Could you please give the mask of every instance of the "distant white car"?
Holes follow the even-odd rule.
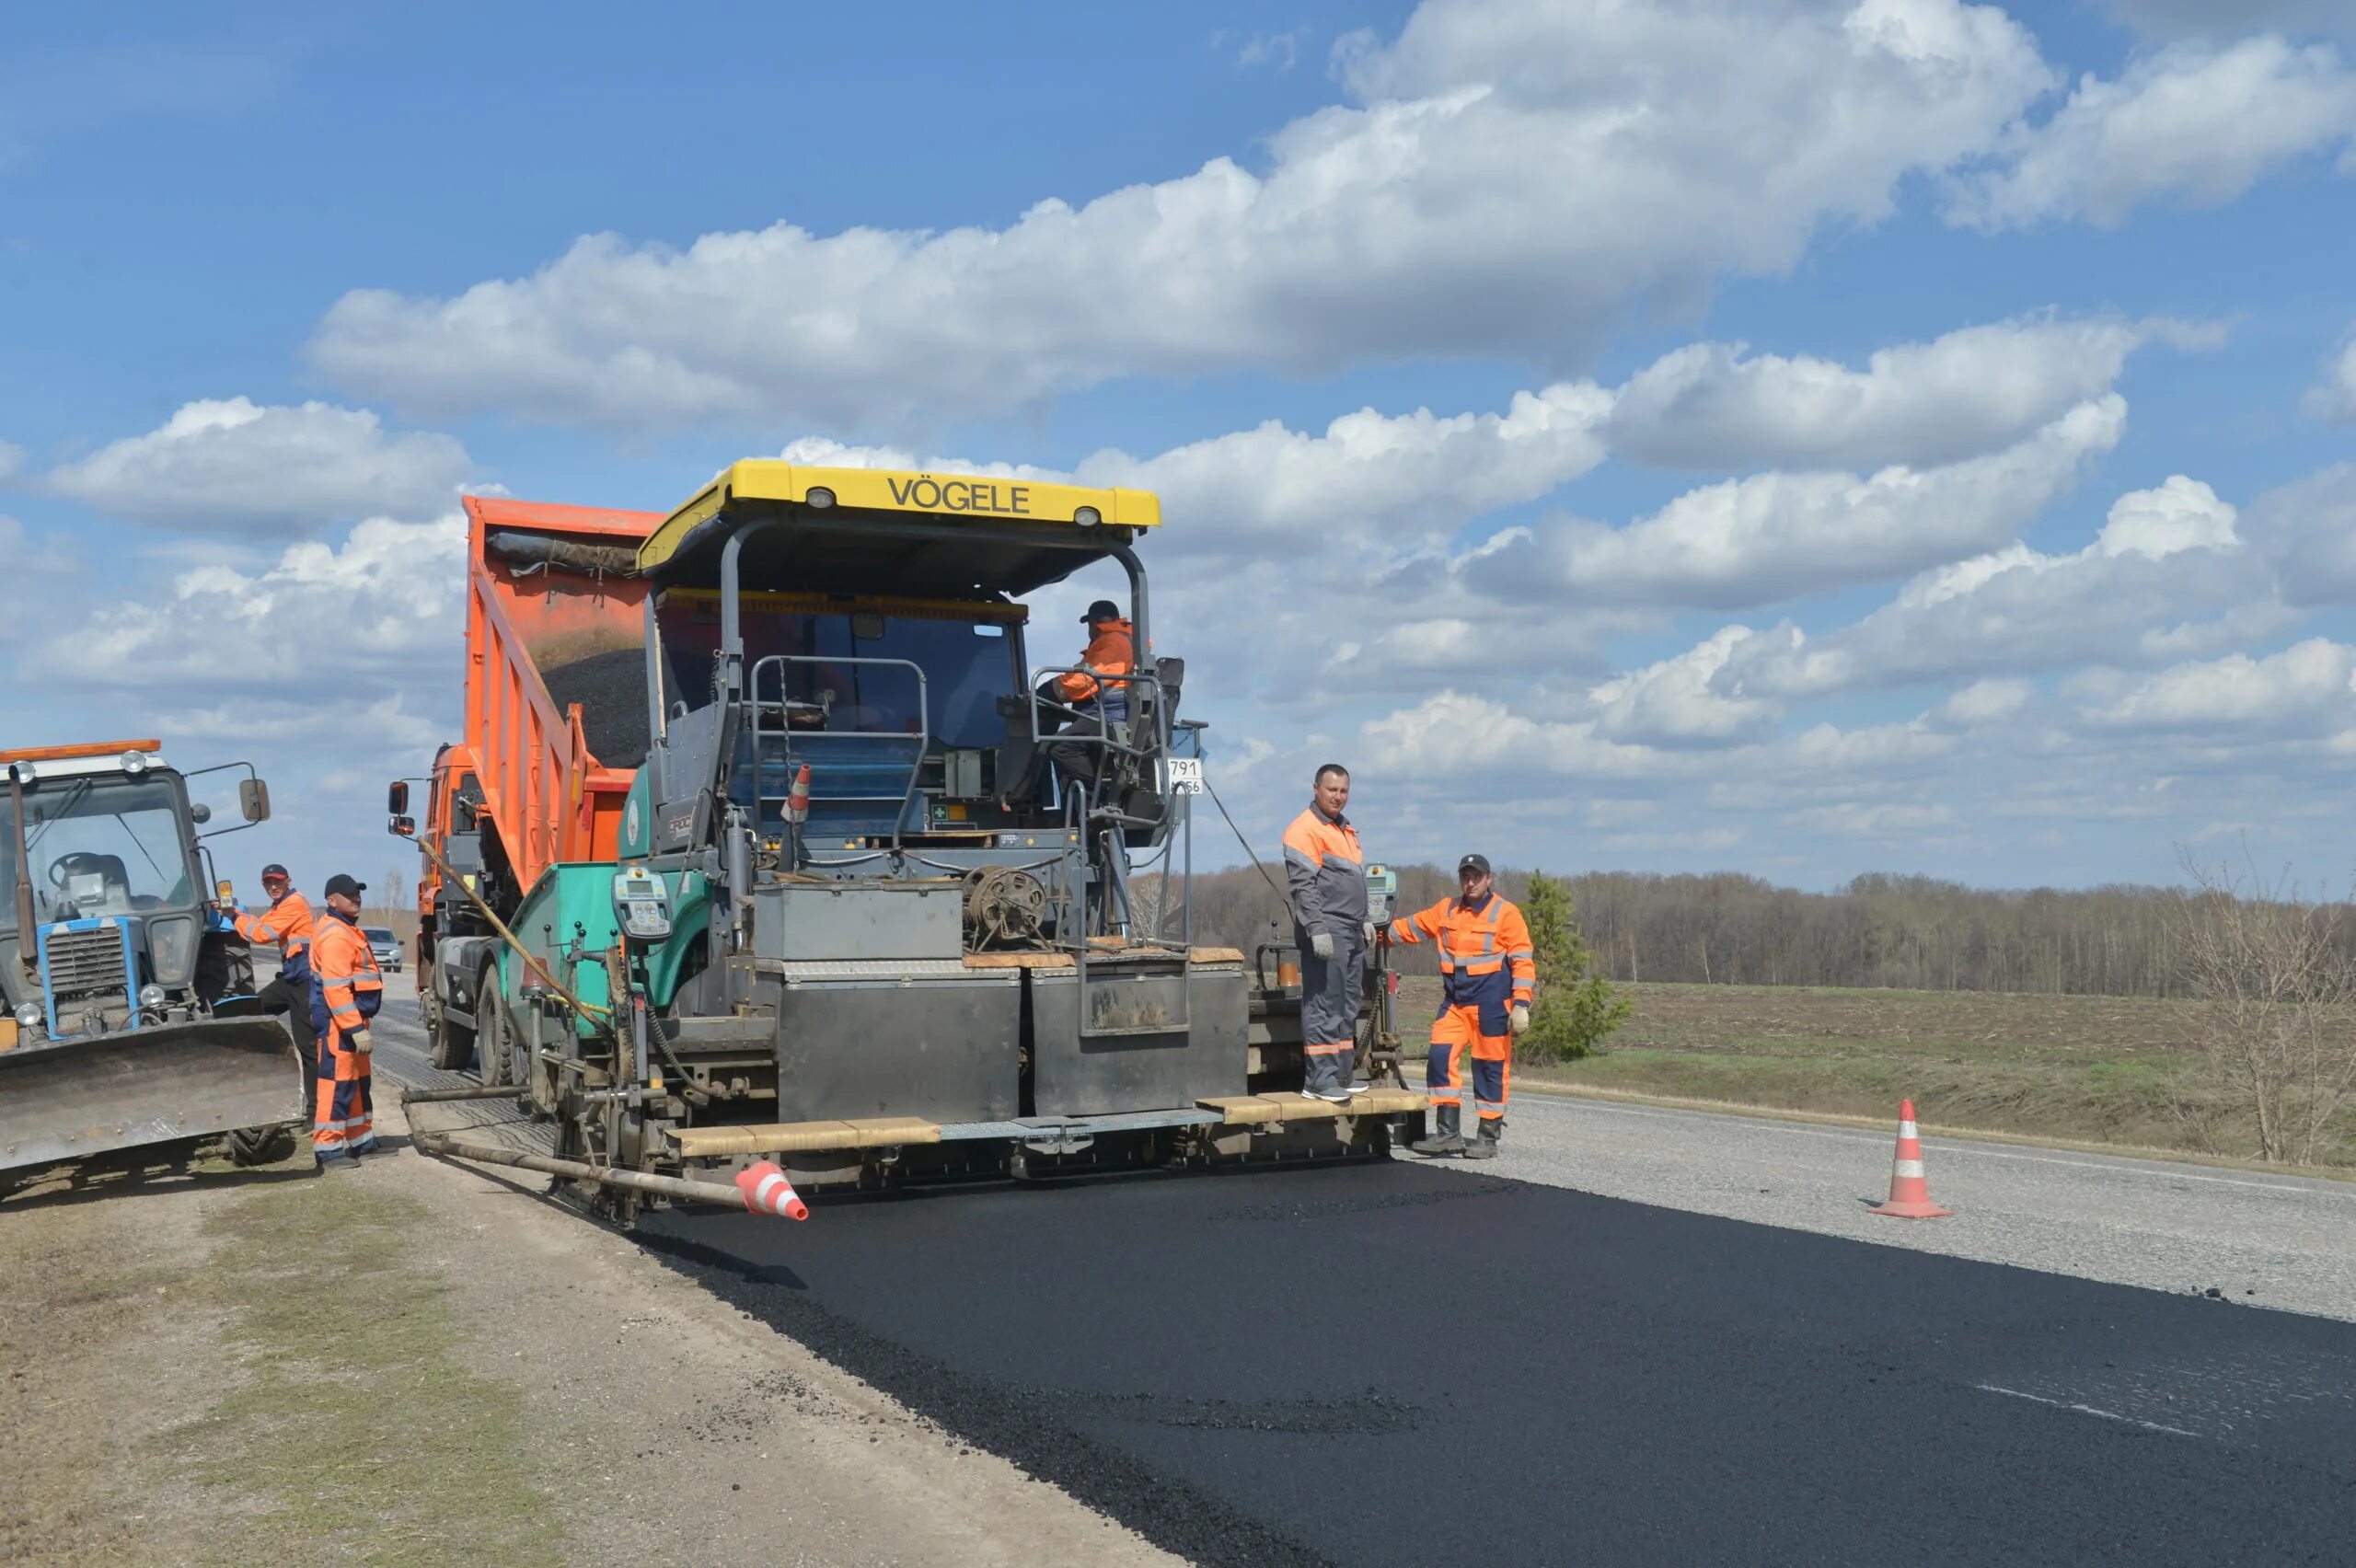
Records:
[[[370,945],[380,970],[389,973],[398,973],[402,970],[403,949],[395,933],[388,928],[367,926],[361,928]]]

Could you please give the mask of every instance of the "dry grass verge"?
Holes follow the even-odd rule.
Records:
[[[2239,1112],[2221,1115],[2219,1150],[2204,1152],[2177,1110],[2180,1101],[2196,1093],[2186,1047],[2189,1003],[2135,998],[1681,985],[1629,986],[1635,1011],[1601,1055],[1558,1068],[1517,1068],[1518,1082],[1884,1121],[1911,1095],[1926,1123],[2058,1141],[2171,1152],[2253,1153],[2258,1139]],[[1403,984],[1400,1018],[1409,1038],[1437,1003],[1438,981],[1411,977]],[[2325,1164],[2356,1169],[2356,1118],[2345,1118]]]

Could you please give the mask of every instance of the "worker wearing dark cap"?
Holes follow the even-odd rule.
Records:
[[[1102,741],[1111,725],[1126,721],[1129,712],[1127,677],[1135,672],[1134,628],[1112,600],[1093,601],[1082,619],[1090,637],[1078,668],[1053,679],[1040,695],[1068,709],[1074,716],[1062,737],[1044,748],[1064,790],[1088,788],[1102,766]]]
[[[1416,1154],[1488,1159],[1497,1154],[1508,1101],[1513,1039],[1527,1030],[1536,974],[1532,940],[1520,910],[1495,892],[1491,867],[1484,856],[1468,853],[1459,864],[1460,895],[1393,921],[1388,929],[1392,941],[1411,944],[1430,937],[1438,943],[1444,994],[1432,1031],[1426,1077],[1427,1095],[1436,1124],[1430,1136],[1411,1145]],[[1469,1144],[1461,1135],[1461,1113],[1468,1051],[1478,1121],[1477,1137]]]
[[[371,945],[357,925],[365,885],[341,872],[326,882],[326,917],[319,920],[312,946],[311,1016],[320,1038],[313,1121],[313,1152],[323,1166],[375,1150],[371,1084],[373,1041],[369,1026],[381,1003],[382,981]]]
[[[256,917],[219,905],[222,913],[232,919],[237,933],[254,947],[274,944],[281,950],[282,966],[279,975],[260,990],[259,998],[267,1013],[284,1015],[304,1060],[306,1074],[316,1070],[318,1052],[317,1034],[311,1020],[309,948],[314,939],[317,917],[307,899],[294,889],[285,866],[271,862],[260,871],[262,889],[271,901],[270,909]]]

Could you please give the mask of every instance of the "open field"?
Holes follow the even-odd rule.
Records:
[[[2151,1148],[2240,1155],[2256,1146],[2229,1124],[2218,1149],[2201,1150],[2173,1107],[2185,1084],[2187,1003],[2128,997],[1752,986],[1643,984],[1626,986],[1636,1009],[1600,1056],[1555,1069],[1517,1068],[1520,1080],[1802,1112],[1888,1118],[1900,1096],[1912,1095],[1923,1120],[1946,1126]],[[1438,980],[1411,976],[1403,981],[1398,1017],[1411,1042],[1438,1001]],[[2356,1167],[2356,1118],[2345,1117],[2331,1164]]]

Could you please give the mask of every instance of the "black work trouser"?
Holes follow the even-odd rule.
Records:
[[[317,1073],[318,1053],[317,1033],[313,1026],[308,985],[295,986],[282,973],[258,994],[265,1012],[273,1015],[284,1014],[303,1061],[306,1084]]]
[[[1074,721],[1059,738],[1045,744],[1044,749],[1063,790],[1086,789],[1096,778],[1105,748],[1097,743],[1107,734],[1106,721],[1100,716],[1089,715]]]

